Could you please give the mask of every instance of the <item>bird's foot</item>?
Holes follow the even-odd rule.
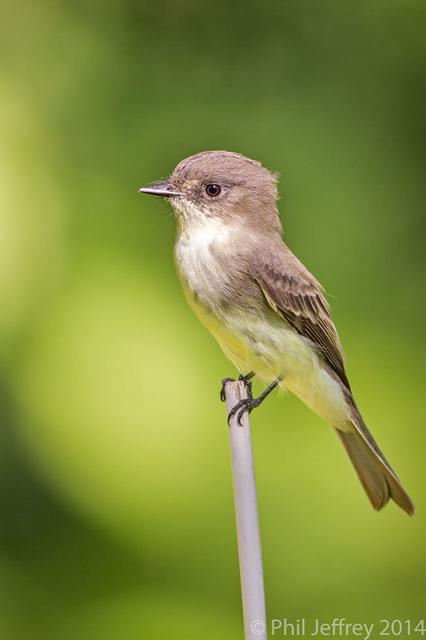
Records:
[[[252,397],[252,393],[251,389],[252,385],[251,380],[255,375],[254,371],[244,375],[241,374],[238,379],[239,381],[243,381],[247,390],[248,394]],[[222,379],[221,383],[220,398],[223,403],[226,398],[226,394],[225,387],[228,382],[235,382],[235,379],[227,377],[227,378]]]
[[[246,386],[248,397],[236,403],[228,415],[228,425],[230,424],[230,420],[235,414],[237,417],[237,421],[240,426],[243,426],[241,421],[244,413],[248,412],[250,414],[252,410],[260,405],[263,401],[281,381],[281,377],[277,377],[257,398],[253,398],[251,386],[252,387],[250,379],[246,381]]]
[[[236,403],[228,415],[228,426],[230,423],[231,418],[235,415],[237,415],[237,421],[239,426],[243,426],[241,421],[243,416],[245,412],[251,413],[252,410],[258,406],[259,406],[262,401],[262,399],[250,397],[243,399]]]

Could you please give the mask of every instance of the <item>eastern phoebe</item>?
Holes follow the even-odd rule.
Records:
[[[257,162],[237,153],[221,151],[207,151],[192,156],[179,163],[168,180],[140,188],[141,192],[167,198],[174,209],[178,228],[175,250],[176,267],[190,306],[240,372],[252,372],[242,377],[251,391],[250,378],[255,374],[269,385],[261,395],[238,403],[231,413],[250,411],[278,384],[293,392],[336,430],[374,508],[379,510],[392,498],[407,514],[414,515],[414,505],[367,428],[354,400],[345,371],[343,351],[321,286],[283,242],[281,225],[277,209],[277,177]]]

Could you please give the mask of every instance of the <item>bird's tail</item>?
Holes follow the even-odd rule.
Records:
[[[352,424],[354,428],[349,431],[336,430],[345,448],[363,486],[375,510],[381,510],[391,498],[405,511],[410,515],[414,515],[415,509],[414,504],[402,486],[398,478],[384,456],[365,424],[357,408],[354,405],[353,410]]]

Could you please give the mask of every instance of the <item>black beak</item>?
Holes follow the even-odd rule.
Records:
[[[176,191],[175,192],[168,182],[158,182],[146,186],[139,189],[139,192],[152,195],[166,197],[173,197],[183,195]]]

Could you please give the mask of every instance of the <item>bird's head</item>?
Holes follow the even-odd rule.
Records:
[[[167,180],[141,188],[140,192],[168,198],[175,212],[179,225],[185,227],[195,222],[209,218],[215,218],[225,222],[240,219],[249,224],[256,221],[262,228],[279,225],[276,209],[277,189],[277,177],[257,162],[237,153],[222,151],[205,151],[189,157],[180,162]]]

